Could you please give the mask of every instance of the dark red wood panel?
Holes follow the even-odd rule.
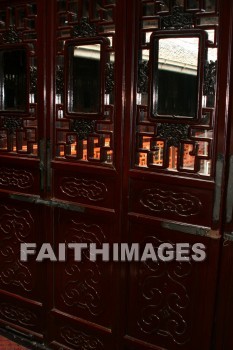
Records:
[[[24,47],[27,51],[27,95],[26,112],[0,110],[0,314],[1,324],[42,339],[54,349],[119,350],[164,350],[231,349],[230,333],[232,280],[224,277],[231,274],[232,250],[232,217],[228,205],[232,206],[225,179],[231,182],[230,162],[225,158],[232,154],[230,123],[232,108],[230,100],[232,27],[232,4],[213,0],[204,1],[104,0],[67,0],[35,1],[14,0],[0,2],[0,48]],[[85,253],[82,262],[75,262],[73,254],[69,250],[66,262],[36,262],[32,257],[25,263],[18,260],[21,242],[50,243],[56,254],[60,243],[139,243],[141,247],[150,241],[155,247],[164,242],[193,244],[201,241],[206,247],[207,259],[202,263],[157,262],[92,262]],[[198,114],[190,116],[156,114],[158,99],[154,92],[158,87],[156,64],[158,41],[165,38],[201,38],[198,59]],[[69,45],[82,46],[85,42],[92,55],[96,44],[103,43],[100,56],[101,82],[98,93],[100,109],[93,114],[75,110],[72,106],[72,95],[76,101],[83,91],[72,91],[72,61],[68,51]],[[173,60],[185,52],[173,45],[169,52]],[[168,81],[164,81],[161,90],[167,99]],[[86,97],[95,93],[93,86],[86,93]],[[164,57],[164,64],[173,65]],[[215,332],[218,336],[213,336],[215,315]],[[74,86],[80,86],[74,78]]]

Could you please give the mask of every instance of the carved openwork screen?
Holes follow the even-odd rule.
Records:
[[[135,154],[134,161],[135,167],[150,171],[175,173],[177,175],[186,173],[195,176],[211,177],[213,173],[213,158],[214,154],[213,143],[216,97],[216,86],[218,46],[218,11],[215,1],[208,1],[204,2],[198,1],[161,1],[155,5],[154,1],[141,0],[141,26],[138,33],[140,44],[138,62],[137,96],[135,136]]]
[[[26,112],[27,106],[27,93],[28,95],[27,86],[27,52],[25,48],[16,48],[0,48],[0,85],[1,89],[0,96],[0,107],[1,111],[11,111]]]
[[[13,1],[1,11],[0,46],[0,129],[0,153],[12,156],[37,157],[39,148],[38,141],[40,137],[38,133],[38,108],[37,104],[38,92],[38,63],[39,47],[37,33],[37,7],[35,3],[25,4],[17,4]]]
[[[59,160],[86,162],[92,162],[111,166],[114,159],[114,146],[115,78],[115,0],[98,2],[82,0],[57,0],[57,21],[56,76],[56,98],[55,103],[56,107],[55,128],[56,141],[55,158]]]
[[[200,117],[201,107],[199,96],[201,96],[201,71],[203,71],[204,53],[203,39],[201,33],[181,31],[182,33],[161,31],[151,36],[151,50],[150,67],[152,79],[151,84],[151,107],[152,117],[160,118],[192,118],[197,119]]]

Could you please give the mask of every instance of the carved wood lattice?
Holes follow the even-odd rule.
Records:
[[[13,111],[6,116],[0,113],[0,153],[7,153],[11,155],[20,155],[32,157],[36,157],[38,154],[38,127],[37,104],[37,28],[37,9],[36,4],[29,4],[10,5],[0,12],[1,23],[0,36],[0,40],[2,47],[9,45],[14,46],[14,44],[21,45],[27,48],[29,55],[29,94],[28,94],[29,110],[27,114],[21,117],[17,111]],[[14,82],[14,75],[9,78]]]
[[[135,166],[145,170],[166,171],[175,171],[177,174],[186,172],[195,175],[212,176],[213,171],[212,167],[213,163],[213,129],[215,114],[215,94],[217,61],[218,35],[218,15],[215,1],[183,1],[141,1],[141,14],[140,45],[138,71],[137,104],[135,135],[135,155],[134,162]],[[157,121],[150,118],[148,106],[149,74],[148,61],[149,63],[150,39],[150,35],[158,30],[171,30],[194,29],[202,29],[208,36],[206,47],[207,60],[206,60],[202,91],[203,91],[202,102],[202,118],[195,122],[188,122],[178,118],[172,118],[169,120],[161,118]]]
[[[56,142],[55,157],[58,159],[63,159],[75,161],[85,161],[99,163],[104,163],[110,165],[113,163],[114,141],[114,74],[115,49],[115,1],[98,0],[98,7],[95,1],[67,1],[57,0],[57,58],[56,81],[56,105],[55,128]],[[107,49],[109,61],[106,65],[105,72],[105,95],[104,116],[100,119],[96,120],[91,118],[66,118],[64,107],[64,48],[66,40],[74,38],[95,38],[95,36],[109,38],[109,45]]]

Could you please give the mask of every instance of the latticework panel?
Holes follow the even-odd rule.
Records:
[[[19,112],[16,107],[6,112],[1,107],[0,116],[0,154],[21,155],[35,158],[38,154],[38,127],[37,104],[37,16],[37,9],[36,4],[30,4],[10,5],[0,12],[0,32],[1,50],[26,50],[27,56],[26,68],[27,82],[26,90],[27,90],[26,102],[27,107],[23,113]],[[19,78],[14,73],[4,72],[4,76],[1,77],[2,83],[8,86],[8,92],[10,88],[19,84]]]
[[[98,1],[88,1],[82,0],[71,1],[57,0],[57,38],[56,61],[56,91],[55,154],[57,160],[92,162],[110,165],[113,163],[114,155],[114,119],[115,85],[114,81],[115,43],[115,1],[100,0]],[[66,60],[65,45],[70,40],[81,39],[85,40],[91,38],[94,40],[100,38],[106,41],[105,53],[107,58],[102,72],[104,83],[104,101],[103,112],[101,116],[97,118],[89,116],[79,116],[67,115],[65,100],[67,73],[70,69],[69,64]],[[94,92],[91,86],[86,93],[86,98],[89,99],[93,97]]]
[[[218,52],[218,15],[216,2],[212,0],[206,1],[187,1],[183,0],[177,1],[141,1],[140,43],[138,66],[137,103],[136,113],[134,166],[146,170],[182,173],[186,173],[211,177],[213,169],[213,147],[215,111],[217,56]],[[203,69],[200,74],[202,80],[199,99],[202,101],[200,115],[196,115],[190,119],[171,116],[171,118],[155,117],[151,116],[149,90],[152,83],[151,70],[151,55],[153,35],[165,32],[168,38],[171,31],[174,36],[183,32],[187,34],[189,30],[194,33],[199,32],[205,36],[205,56],[202,63]],[[173,39],[167,41],[167,48],[160,47],[160,57],[159,68],[163,73],[164,95],[173,94],[175,99],[178,90],[180,90],[180,104],[189,98],[190,92],[186,89],[182,79],[188,76],[192,79],[192,67],[195,54],[192,50],[193,42],[187,43],[188,39],[184,38],[179,47]],[[180,76],[179,81],[171,91],[170,84],[173,79],[168,80],[169,72]]]

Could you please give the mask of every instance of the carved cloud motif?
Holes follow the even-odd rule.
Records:
[[[67,178],[63,178],[61,186],[61,191],[68,196],[74,198],[80,198],[87,199],[91,201],[100,201],[104,199],[106,194],[107,194],[107,188],[104,183],[92,180],[87,180],[79,178],[65,177]]]
[[[178,215],[182,216],[186,216],[197,215],[200,211],[202,207],[202,204],[198,198],[194,196],[187,193],[176,192],[168,191],[161,190],[157,188],[149,189],[144,191],[140,200],[141,205],[151,211],[159,213],[166,212],[172,212]]]

